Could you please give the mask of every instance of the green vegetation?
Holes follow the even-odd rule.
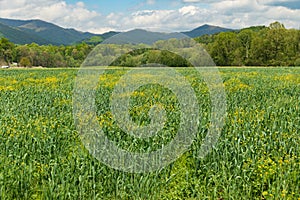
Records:
[[[300,50],[300,31],[293,29],[285,29],[284,25],[274,21],[269,27],[257,26],[259,27],[246,28],[236,32],[224,32],[219,34],[208,36],[208,35],[196,38],[196,41],[203,43],[213,59],[218,66],[295,66],[295,65],[299,66]]]
[[[131,174],[112,169],[102,164],[90,155],[81,143],[78,133],[75,129],[72,113],[72,103],[73,85],[77,70],[73,69],[17,69],[1,70],[0,77],[0,199],[258,199],[300,199],[300,153],[299,120],[300,68],[294,68],[221,68],[221,75],[224,80],[227,96],[228,112],[226,122],[216,148],[203,159],[197,158],[197,151],[203,137],[207,132],[210,113],[207,107],[209,96],[206,86],[194,73],[193,68],[177,68],[178,72],[185,76],[196,92],[202,114],[197,140],[193,144],[190,151],[181,156],[177,161],[157,172],[142,174]],[[135,140],[129,135],[120,131],[112,120],[108,101],[115,84],[126,71],[122,69],[110,69],[102,76],[99,82],[97,104],[102,107],[97,112],[99,121],[104,127],[109,138],[117,142],[125,149],[147,151],[149,145],[155,150],[170,140],[178,123],[177,116],[176,98],[160,86],[145,86],[136,91],[132,97],[130,113],[136,123],[148,122],[149,105],[162,98],[162,104],[167,103],[166,110],[168,114],[166,131],[148,141]]]
[[[229,29],[216,26],[212,26],[212,25],[205,24],[205,25],[199,27],[191,31],[184,32],[182,33],[192,38],[198,37],[204,35],[211,35],[223,32],[230,32],[234,31],[233,29]]]
[[[0,41],[0,61],[2,60],[7,64],[8,64],[12,61],[13,57],[13,53],[14,45],[5,38],[1,38]]]
[[[84,43],[71,46],[55,46],[49,45],[45,46],[45,45],[40,46],[34,43],[27,45],[15,45],[4,38],[0,38],[0,60],[4,60],[8,64],[15,62],[19,64],[19,66],[25,67],[32,66],[40,66],[52,68],[63,67],[80,67],[81,64],[85,59],[90,51],[92,50],[93,46]]]
[[[194,39],[198,42],[206,49],[215,62],[217,66],[300,66],[300,31],[292,29],[285,29],[283,25],[278,22],[274,22],[268,27],[261,26],[246,28],[239,31],[232,32],[224,32],[213,35],[205,35]],[[20,63],[21,59],[26,58],[30,59],[30,66],[57,67],[79,67],[93,48],[103,40],[103,38],[113,36],[116,32],[112,32],[102,36],[93,36],[87,39],[81,40],[80,44],[64,46],[42,45],[40,46],[35,43],[23,45],[14,45],[7,40],[2,38],[0,42],[0,61]],[[154,62],[171,66],[180,66],[184,67],[188,64],[170,53],[164,52],[158,52],[152,49],[147,50],[141,54],[127,54],[113,64],[124,66],[136,66],[149,63]],[[156,41],[160,38],[167,38],[171,36],[178,37],[178,34],[169,35],[165,34],[148,32],[141,30],[135,30],[122,37],[131,37],[133,41],[140,41],[145,37],[150,44],[154,43],[154,47],[159,45],[164,41]],[[140,44],[140,48],[145,48],[145,45]],[[95,57],[95,59],[101,59],[101,57]],[[115,46],[116,52],[119,47]],[[51,27],[54,25],[48,25]]]
[[[57,25],[40,20],[17,20],[0,18],[0,33],[11,41],[16,44],[25,44],[36,43],[40,45],[71,45],[76,44],[95,36],[101,37],[102,35],[98,34],[94,34],[87,32],[83,32],[77,31],[73,29],[67,29],[57,26]]]
[[[26,44],[31,43],[34,41],[39,44],[48,44],[48,41],[35,35],[32,35],[28,33],[22,31],[16,28],[11,27],[4,24],[0,23],[1,37],[3,37],[7,38],[17,44]]]
[[[95,45],[100,44],[103,40],[104,39],[100,36],[91,36],[93,37],[84,40],[84,42],[90,45]]]
[[[192,66],[189,62],[178,55],[174,53],[170,52],[166,50],[160,50],[149,48],[145,48],[143,49],[139,49],[123,55],[121,56],[112,63],[111,66],[135,67],[143,66],[145,65],[158,64],[170,67],[190,67]]]

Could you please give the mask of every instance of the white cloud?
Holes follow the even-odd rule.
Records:
[[[0,17],[18,19],[39,19],[55,23],[62,26],[67,27],[85,28],[85,24],[87,23],[95,18],[100,16],[100,14],[94,11],[91,11],[85,8],[85,4],[82,2],[78,2],[74,5],[68,4],[64,1],[56,0],[2,0],[0,2],[1,12]]]
[[[253,25],[258,25],[263,24],[268,25],[275,21],[279,21],[283,23],[288,27],[292,27],[297,28],[299,27],[300,15],[300,10],[295,10],[287,7],[270,5],[266,4],[262,4],[258,1],[252,0],[223,0],[222,2],[211,4],[213,5],[213,9],[217,10],[220,16],[226,16],[228,20],[222,20],[224,25],[230,27],[230,26],[238,28]],[[271,0],[268,1],[271,2]]]
[[[213,4],[213,9],[218,10],[220,14],[221,13],[228,15],[232,15],[238,13],[254,13],[261,12],[266,8],[263,6],[259,6],[256,0],[224,0],[224,1],[218,2]]]
[[[212,11],[194,6],[186,6],[175,10],[149,10],[139,11],[132,14],[120,22],[122,24],[129,27],[140,28],[156,31],[165,31],[169,32],[174,31],[183,31],[192,29],[209,22],[215,23],[218,19],[215,11]]]
[[[268,5],[280,7],[286,7],[292,9],[300,9],[300,5],[299,0],[257,0],[257,2],[263,5]]]
[[[59,25],[65,27],[71,27],[83,31],[88,31],[100,33],[112,30],[122,31],[137,28],[159,31],[179,31],[190,30],[206,23],[231,28],[240,28],[253,25],[268,25],[272,22],[279,21],[283,23],[288,27],[298,28],[300,19],[300,9],[294,9],[286,6],[272,5],[275,3],[281,3],[294,1],[296,0],[201,0],[181,0],[186,3],[182,8],[174,9],[148,10],[141,10],[130,13],[116,12],[105,15],[103,15],[98,12],[87,9],[83,2],[79,2],[75,4],[68,4],[62,0],[0,0],[0,6],[1,10],[0,17],[22,19],[42,19]],[[208,3],[208,7],[202,8],[196,4],[187,4],[187,3]],[[158,1],[152,0],[145,0],[145,5],[151,5]]]
[[[200,10],[198,7],[192,6],[186,6],[184,7],[183,7],[179,9],[179,13],[181,13],[183,15],[193,15],[197,14]]]
[[[296,2],[299,0],[257,0],[258,3],[265,4],[276,3],[291,2]]]

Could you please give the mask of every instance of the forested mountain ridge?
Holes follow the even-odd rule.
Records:
[[[3,24],[0,21],[0,38],[3,37],[4,37],[8,39],[14,43],[19,44],[28,44],[33,42],[33,41],[38,44],[42,45],[46,44],[50,44],[50,41],[45,40],[47,39],[42,38],[37,35],[34,35],[30,33],[27,33],[17,28],[16,28]]]
[[[95,34],[87,32],[81,32],[74,29],[67,29],[63,28],[51,23],[40,20],[17,20],[0,18],[0,33],[3,37],[7,38],[14,43],[19,44],[25,44],[36,43],[40,45],[50,44],[55,45],[70,45],[74,44],[79,43],[84,40],[87,40],[92,37],[97,36],[102,37],[102,34]]]
[[[199,37],[205,35],[209,35],[216,34],[222,32],[231,32],[235,30],[231,29],[225,28],[217,26],[216,26],[205,24],[205,25],[198,27],[190,31],[182,32],[184,34],[192,38]]]
[[[121,32],[110,31],[106,33],[100,34],[96,34],[88,32],[81,32],[74,29],[69,29],[63,28],[54,24],[40,20],[20,20],[8,19],[0,18],[0,36],[4,37],[8,39],[12,42],[16,44],[25,44],[36,43],[40,45],[45,45],[49,44],[54,45],[71,45],[83,42],[96,44]],[[190,31],[182,32],[181,33],[193,38],[208,34],[210,35],[222,32],[234,31],[230,29],[205,24]],[[163,34],[161,33],[159,38],[164,38]],[[179,33],[169,33],[169,35],[175,34]]]

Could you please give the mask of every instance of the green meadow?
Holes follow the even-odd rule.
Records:
[[[0,70],[0,199],[201,199],[300,199],[300,67],[278,68],[234,67],[232,68],[219,68],[226,92],[227,108],[227,117],[217,144],[204,158],[198,158],[198,152],[203,138],[207,132],[210,122],[209,94],[205,83],[188,68],[176,69],[188,80],[195,92],[198,100],[201,117],[197,135],[189,150],[169,165],[157,171],[146,173],[129,173],[110,168],[92,156],[81,142],[80,135],[75,127],[72,104],[74,84],[78,69],[14,69]],[[163,131],[147,140],[134,138],[119,129],[109,109],[110,96],[115,85],[128,69],[114,68],[109,70],[99,78],[96,103],[98,107],[97,118],[107,137],[121,148],[133,152],[147,152],[159,149],[173,139],[179,125],[180,112],[176,97],[171,91],[156,85],[147,85],[138,89],[132,96],[129,110],[130,116],[135,123],[142,125],[150,123],[148,112],[153,104],[159,102],[165,107],[167,119]]]

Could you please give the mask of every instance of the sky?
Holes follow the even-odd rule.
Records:
[[[81,31],[87,31],[95,33],[103,33],[109,31],[125,31],[140,28],[153,31],[170,32],[191,30],[204,24],[208,24],[237,29],[257,25],[268,25],[274,21],[278,21],[282,23],[288,28],[300,29],[300,0],[126,0],[26,0],[0,0],[0,18],[23,19],[23,20],[32,19],[41,19],[56,24],[65,28],[74,28]]]

